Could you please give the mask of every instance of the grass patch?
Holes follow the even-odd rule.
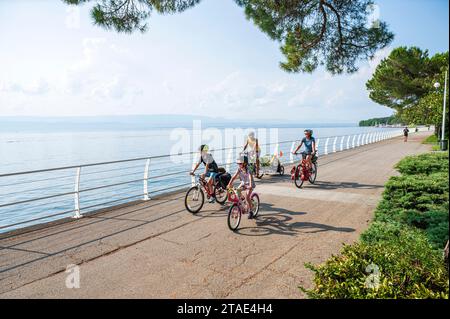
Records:
[[[438,137],[434,134],[429,136],[421,142],[423,143],[421,144],[437,144],[439,142]]]

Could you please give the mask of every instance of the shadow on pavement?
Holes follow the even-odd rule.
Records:
[[[308,186],[323,189],[346,189],[350,188],[355,189],[375,189],[381,188],[385,187],[382,185],[362,184],[355,182],[334,182],[320,181],[316,181],[315,184]]]
[[[265,236],[273,234],[286,235],[291,236],[300,233],[316,233],[328,231],[347,232],[354,232],[355,228],[343,227],[337,227],[324,224],[309,222],[290,222],[293,218],[290,216],[299,215],[304,215],[308,213],[304,212],[293,212],[282,208],[274,207],[270,204],[261,204],[260,210],[261,212],[255,220],[256,225],[252,227],[243,227],[238,229],[235,233],[247,236]],[[272,211],[274,213],[264,214],[264,211]]]

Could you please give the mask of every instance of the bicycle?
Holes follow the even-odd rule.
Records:
[[[241,220],[242,214],[246,214],[249,213],[249,208],[245,197],[239,192],[233,188],[228,188],[228,199],[232,204],[229,209],[227,221],[229,229],[235,232],[238,228]],[[252,202],[253,210],[253,218],[256,218],[258,215],[260,207],[260,201],[258,193],[251,192],[250,197]]]
[[[198,175],[194,175],[195,177],[195,185],[189,188],[185,196],[185,207],[190,213],[195,214],[200,211],[204,204],[205,198],[205,194],[209,197],[213,197],[218,203],[223,205],[226,201],[228,196],[226,189],[223,188],[218,179],[216,179],[213,185],[213,191],[211,194],[208,190],[207,180]]]
[[[307,162],[306,160],[307,154],[303,152],[302,155],[302,161],[298,165],[293,167],[291,171],[291,177],[294,181],[294,183],[297,188],[301,188],[304,182],[308,180],[312,184],[314,184],[317,176],[317,158],[316,153],[311,160],[313,166],[309,169],[307,169]],[[299,155],[295,153],[294,155]]]

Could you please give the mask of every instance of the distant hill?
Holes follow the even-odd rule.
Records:
[[[389,117],[375,118],[360,121],[358,126],[369,126],[384,125],[388,125],[401,124],[402,123],[400,119],[399,119],[394,115],[393,115]]]

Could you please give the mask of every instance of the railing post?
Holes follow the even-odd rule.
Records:
[[[328,146],[329,138],[327,138],[325,144],[324,154],[327,155],[328,155]]]
[[[361,138],[362,134],[359,134],[358,137],[357,141],[357,145],[355,146],[359,147],[360,145]]]
[[[231,164],[233,153],[233,149],[229,149],[228,152],[228,154],[226,158],[225,168],[227,172],[230,172],[231,168]]]
[[[293,163],[294,161],[294,157],[293,153],[295,149],[296,142],[294,142],[296,141],[292,142],[292,144],[290,152],[290,163]]]
[[[317,139],[316,144],[316,152],[318,155],[319,145],[320,139]]]
[[[277,156],[277,155],[279,152],[279,145],[278,142],[275,146],[275,148],[273,154],[273,155]]]
[[[146,201],[150,199],[149,197],[148,186],[149,172],[150,162],[150,158],[149,158],[146,160],[144,172],[143,187],[144,201]]]
[[[336,151],[336,148],[337,136],[336,136],[333,143],[333,153],[337,152]]]
[[[345,136],[342,136],[340,144],[340,151],[343,151],[343,143]]]
[[[349,145],[350,137],[352,136],[349,135],[347,139],[346,147],[347,151],[349,149]]]
[[[77,219],[82,217],[80,209],[80,182],[81,170],[81,166],[79,166],[76,171],[75,181],[74,198],[74,204],[75,210],[73,218],[75,218]]]
[[[355,143],[356,135],[353,135],[352,144],[352,148],[355,148]]]
[[[191,167],[192,171],[195,167],[197,163],[197,156],[195,155],[193,155],[192,169]],[[191,183],[193,187],[195,184],[195,176],[191,175]],[[229,171],[228,168],[227,171]]]

